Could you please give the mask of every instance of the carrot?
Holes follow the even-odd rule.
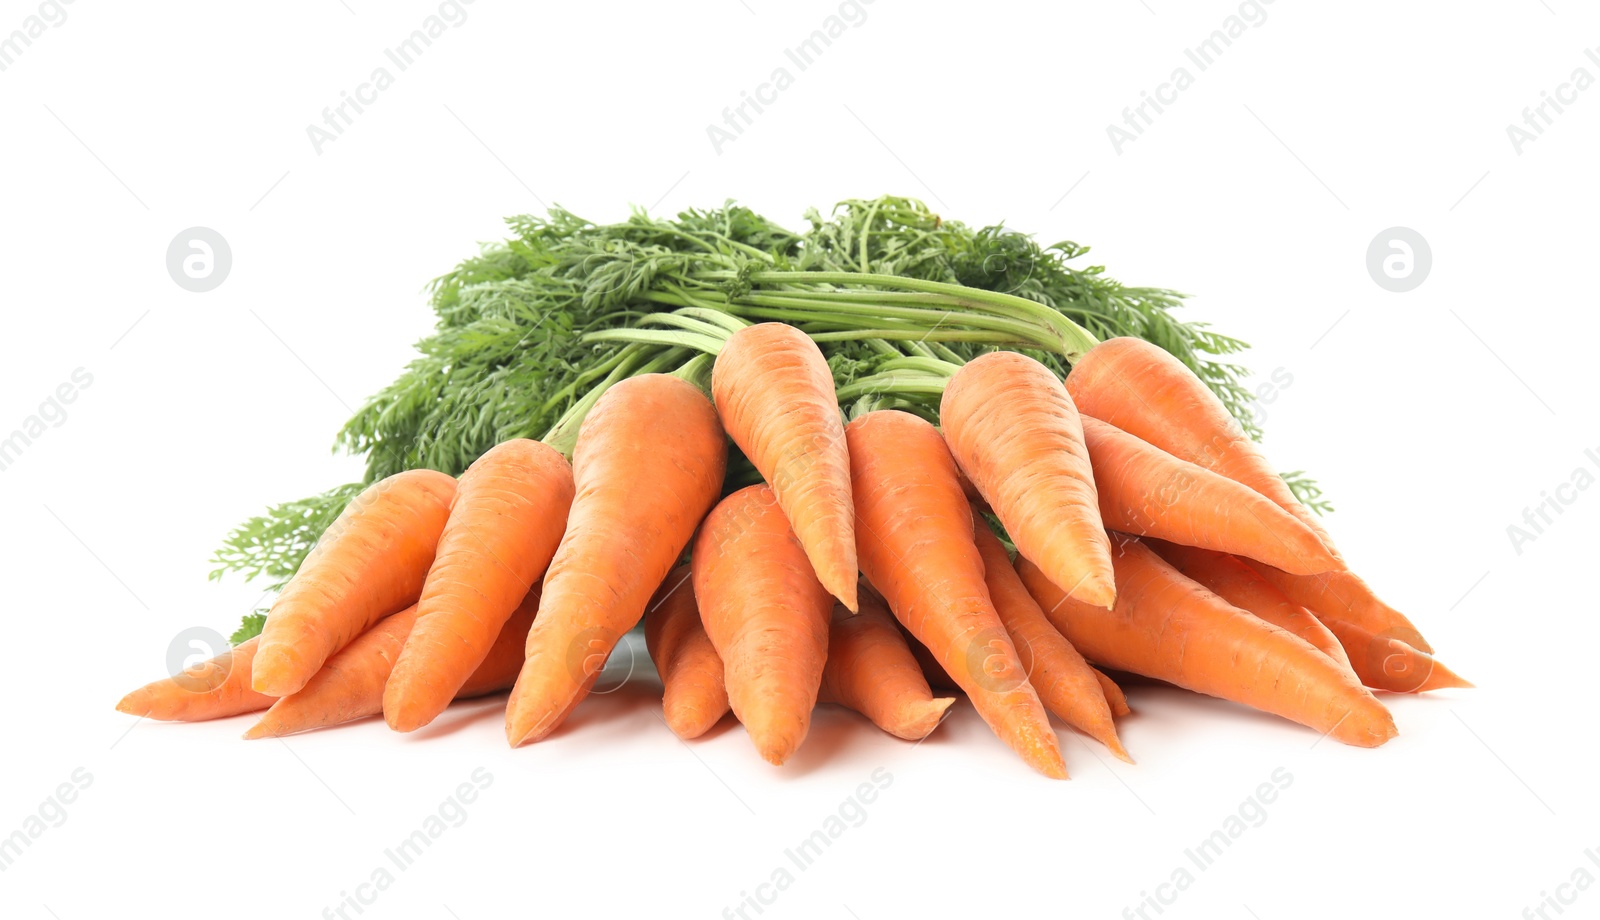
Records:
[[[747,326],[734,333],[723,346],[713,367],[712,394],[725,429],[771,487],[822,584],[853,612],[857,607],[857,567],[849,468],[842,423],[831,371],[815,341],[792,325],[774,322]]]
[[[256,692],[251,686],[252,663],[260,637],[254,637],[205,662],[190,668],[175,677],[155,681],[129,693],[117,703],[117,710],[128,714],[157,720],[194,722],[226,717],[265,709],[273,703],[274,697]]]
[[[253,689],[280,698],[300,689],[330,657],[381,618],[417,602],[455,495],[456,481],[442,472],[420,469],[395,474],[369,487],[352,501],[326,531],[270,609],[253,662]]]
[[[1098,490],[1100,514],[1108,529],[1264,560],[1285,570],[1308,575],[1336,568],[1339,564],[1313,531],[1283,509],[1249,487],[1175,457],[1134,436],[1094,418],[1084,418],[1083,429]]]
[[[508,704],[507,735],[513,746],[543,738],[559,724],[588,691],[618,639],[638,622],[648,601],[692,537],[695,527],[719,496],[727,458],[726,439],[711,402],[692,383],[666,374],[646,374],[622,380],[604,393],[581,425],[574,451],[575,495],[564,534],[545,578],[540,613],[527,637],[526,659]]]
[[[1099,670],[1091,667],[1100,685],[1101,689],[1113,716],[1119,718],[1130,715],[1132,711],[1121,688],[1109,677]]]
[[[1184,574],[1236,607],[1249,612],[1300,637],[1343,666],[1349,668],[1351,663],[1344,648],[1332,632],[1307,609],[1291,601],[1247,564],[1231,556],[1202,549],[1155,541],[1146,542],[1157,554]]]
[[[957,691],[962,688],[952,679],[932,653],[896,619],[896,624],[931,689]]]
[[[1133,537],[1118,534],[1113,540],[1119,599],[1113,612],[1075,601],[1026,559],[1018,560],[1019,575],[1052,621],[1088,657],[1107,666],[1163,680],[1185,688],[1238,702],[1301,723],[1350,745],[1377,747],[1397,733],[1391,715],[1354,676],[1304,640],[1231,605],[1178,572]]]
[[[1021,554],[1035,561],[1078,599],[1110,608],[1114,601],[1114,583],[1107,536],[1101,522],[1097,490],[1079,414],[1064,386],[1046,366],[1018,352],[998,351],[978,356],[950,378],[940,401],[940,417],[950,450],[962,470],[1001,520]]]
[[[1408,618],[1378,598],[1363,580],[1347,569],[1310,576],[1298,576],[1252,561],[1250,566],[1292,601],[1310,610],[1325,622],[1336,618],[1373,634],[1388,634],[1399,638],[1418,650],[1432,653],[1432,649]]]
[[[1427,653],[1416,648],[1403,639],[1391,634],[1375,634],[1363,628],[1340,620],[1330,619],[1324,623],[1343,646],[1358,677],[1367,687],[1391,692],[1418,693],[1447,688],[1473,688],[1473,684],[1461,677]]]
[[[574,490],[571,467],[557,450],[535,440],[515,439],[497,445],[478,458],[463,475],[417,605],[417,617],[383,692],[383,710],[390,728],[409,732],[429,723],[444,710],[493,645],[501,629],[548,566],[563,533]]]
[[[246,739],[277,737],[358,720],[382,713],[384,689],[402,649],[420,621],[419,606],[413,605],[380,621],[332,657],[300,691],[276,700],[262,718],[242,736]],[[482,661],[455,692],[454,699],[466,699],[504,690],[513,683],[522,662],[522,643],[538,609],[539,591],[536,585],[507,619]]]
[[[1116,734],[1112,711],[1095,672],[1068,640],[1060,634],[1044,614],[1017,575],[1007,551],[985,520],[977,517],[974,528],[976,545],[983,560],[987,589],[1026,674],[1047,709],[1073,727],[1102,743],[1123,761],[1132,762]]]
[[[1046,713],[1021,664],[985,587],[983,562],[974,543],[972,512],[959,484],[954,458],[936,428],[917,417],[894,409],[865,413],[846,426],[857,518],[858,559],[867,578],[887,602],[897,619],[925,646],[966,693],[991,729],[1037,771],[1053,778],[1066,778],[1066,769]]]
[[[822,701],[837,702],[863,714],[885,732],[912,742],[924,738],[938,725],[955,699],[951,697],[935,698],[895,619],[875,596],[863,592],[859,614],[850,617],[844,607],[836,607],[828,636],[827,658],[819,696]]]
[[[730,494],[708,514],[695,541],[692,559],[694,591],[706,632],[723,663],[729,704],[765,760],[782,765],[806,737],[828,651],[828,627],[833,599],[814,573],[771,488],[757,484]]]
[[[1065,385],[1083,413],[1113,425],[1169,453],[1252,488],[1292,514],[1315,533],[1337,560],[1343,561],[1327,532],[1291,491],[1231,415],[1198,377],[1164,350],[1140,339],[1121,337],[1106,340],[1086,353],[1069,372]],[[1364,618],[1347,615],[1341,617],[1376,632],[1404,629],[1413,637],[1411,644],[1424,651],[1433,651],[1408,619],[1379,600],[1362,580],[1343,570],[1336,576],[1320,575],[1307,592],[1330,591],[1340,596],[1342,606],[1360,608]],[[1279,584],[1289,598],[1319,613],[1325,613]]]
[[[652,599],[644,617],[647,648],[663,683],[663,710],[665,721],[674,733],[686,740],[700,736],[717,723],[730,707],[724,681],[724,665],[705,631],[695,599],[690,566],[678,566],[669,574]]]

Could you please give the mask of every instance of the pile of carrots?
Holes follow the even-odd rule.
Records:
[[[1203,382],[1164,350],[1136,338],[1112,338],[1086,351],[1064,380],[1022,352],[990,351],[963,365],[944,386],[936,425],[903,410],[873,410],[845,423],[828,366],[814,341],[792,325],[772,322],[742,327],[719,349],[706,392],[687,375],[648,373],[607,388],[582,423],[571,459],[541,441],[509,440],[484,453],[459,479],[421,468],[380,480],[349,505],[274,603],[261,634],[206,664],[127,694],[117,708],[149,719],[200,720],[266,710],[246,738],[276,737],[380,714],[398,732],[426,726],[454,700],[510,689],[504,726],[513,747],[548,737],[585,698],[616,643],[643,620],[647,646],[662,680],[665,723],[685,740],[704,733],[732,711],[763,758],[782,765],[804,741],[817,702],[840,702],[900,739],[922,739],[938,726],[960,690],[998,737],[1044,776],[1067,777],[1051,714],[1128,760],[1114,723],[1130,709],[1106,670],[1136,674],[1273,713],[1351,745],[1375,747],[1397,734],[1393,717],[1372,691],[1413,692],[1469,685],[1431,657],[1432,649],[1406,617],[1377,598]],[[765,480],[723,496],[730,437]]]

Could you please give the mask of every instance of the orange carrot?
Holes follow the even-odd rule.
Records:
[[[723,346],[714,364],[712,390],[715,404],[725,429],[771,487],[822,584],[852,611],[856,609],[857,564],[849,470],[840,411],[835,395],[833,375],[815,341],[794,326],[773,322],[748,326],[734,333]]]
[[[1163,348],[1135,337],[1118,337],[1104,341],[1081,357],[1067,377],[1066,386],[1083,413],[1111,424],[1174,455],[1253,488],[1299,518],[1320,537],[1325,534],[1320,524],[1296,497],[1222,403],[1196,375]]]
[[[1066,778],[1066,770],[1049,719],[1022,666],[985,587],[983,561],[973,541],[973,515],[959,483],[954,460],[940,433],[926,421],[902,411],[884,410],[865,413],[846,427],[857,516],[858,557],[862,570],[902,624],[932,652],[946,672],[965,690],[991,729],[1037,771],[1053,778]]]
[[[1247,611],[1300,637],[1346,668],[1352,666],[1344,648],[1332,632],[1307,609],[1291,601],[1247,564],[1231,556],[1202,549],[1151,540],[1147,542],[1160,556],[1184,574],[1236,607]]]
[[[279,698],[299,690],[330,657],[381,618],[417,602],[456,491],[455,480],[442,472],[420,469],[395,474],[371,486],[354,499],[327,530],[270,609],[253,662],[253,689]]]
[[[1096,482],[1102,519],[1109,529],[1262,560],[1302,575],[1328,571],[1339,564],[1313,531],[1270,500],[1242,484],[1178,458],[1097,418],[1084,418],[1083,429]]]
[[[381,713],[385,687],[397,658],[419,620],[418,606],[414,605],[384,619],[330,658],[326,664],[300,691],[275,701],[263,717],[242,736],[247,739],[281,736],[358,720]],[[466,699],[504,690],[512,684],[522,664],[522,643],[538,609],[539,591],[536,585],[504,624],[481,663],[458,688],[454,699]]]
[[[962,367],[947,383],[940,404],[940,417],[951,451],[960,467],[1000,519],[1021,554],[1035,561],[1077,598],[1109,608],[1114,603],[1114,584],[1107,537],[1101,521],[1095,481],[1078,412],[1064,386],[1046,366],[1018,352],[999,351],[979,356]]]
[[[1296,497],[1227,410],[1198,377],[1163,349],[1138,339],[1122,337],[1107,340],[1083,355],[1066,379],[1066,387],[1084,414],[1105,421],[1168,452],[1254,489],[1309,526],[1336,558],[1340,556],[1325,528]],[[1364,582],[1345,570],[1335,576],[1319,575],[1303,589],[1307,594],[1325,591],[1336,593],[1342,606],[1360,609],[1361,618],[1349,613],[1340,617],[1372,631],[1410,630],[1411,644],[1424,651],[1433,651],[1408,619],[1379,600]],[[1320,614],[1326,613],[1280,583],[1274,582],[1293,600]]]
[[[934,698],[927,681],[892,615],[873,594],[862,593],[859,613],[851,617],[843,607],[836,607],[828,636],[827,659],[822,678],[820,700],[839,703],[861,713],[886,732],[908,741],[924,739],[942,720],[954,697]]]
[[[1121,688],[1109,677],[1099,670],[1091,668],[1097,679],[1113,716],[1119,718],[1130,715],[1132,711]]]
[[[563,537],[545,578],[541,611],[527,637],[526,659],[507,708],[507,737],[513,746],[546,737],[586,694],[618,639],[639,621],[648,602],[692,537],[696,526],[718,497],[726,465],[726,439],[711,403],[695,385],[671,375],[647,374],[622,380],[606,391],[581,425],[574,451],[575,495]]]
[[[226,717],[266,709],[275,699],[251,689],[252,661],[256,653],[259,637],[254,637],[203,663],[190,668],[176,676],[156,681],[131,692],[121,699],[116,707],[118,711],[154,720],[194,722]]]
[[[730,494],[707,515],[695,540],[692,561],[694,593],[706,632],[722,661],[730,706],[765,760],[782,765],[804,740],[815,704],[828,649],[828,624],[834,601],[814,573],[771,488],[757,484]]]
[[[384,690],[383,709],[390,728],[410,732],[428,723],[445,709],[488,652],[507,621],[548,566],[563,533],[574,490],[571,467],[558,451],[538,441],[513,439],[488,450],[463,474],[417,606],[417,617]]]
[[[1380,690],[1405,693],[1418,693],[1447,688],[1470,688],[1475,686],[1426,653],[1416,648],[1401,638],[1391,634],[1375,634],[1361,627],[1338,620],[1329,619],[1325,624],[1346,650],[1356,674],[1366,686]]]
[[[1132,762],[1116,734],[1113,713],[1093,669],[1044,614],[1017,575],[1007,551],[985,520],[975,519],[975,542],[983,561],[987,589],[1026,674],[1047,709],[1073,727],[1103,744],[1122,760]]]
[[[1408,618],[1376,597],[1364,581],[1347,569],[1308,576],[1299,576],[1275,569],[1269,565],[1252,561],[1250,566],[1293,602],[1310,610],[1325,622],[1338,619],[1373,634],[1387,634],[1401,639],[1414,648],[1428,652],[1433,651]]]
[[[1350,745],[1377,747],[1397,733],[1391,715],[1350,672],[1300,638],[1231,605],[1175,570],[1134,538],[1118,534],[1112,540],[1118,583],[1118,602],[1113,612],[1075,601],[1026,559],[1018,560],[1019,575],[1052,621],[1085,656],[1108,666],[1171,682],[1184,688],[1238,702],[1303,724]]]
[[[663,684],[663,710],[665,721],[674,733],[686,740],[698,737],[715,725],[730,708],[724,681],[724,665],[706,633],[695,601],[690,566],[676,567],[666,578],[651,601],[644,618],[647,648]]]

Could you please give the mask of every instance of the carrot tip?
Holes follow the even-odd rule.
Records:
[[[244,740],[255,740],[276,735],[266,727],[265,723],[256,723],[240,736]]]
[[[946,712],[955,701],[954,696],[920,701],[906,707],[906,711],[894,726],[889,729],[890,733],[901,739],[911,741],[920,741],[929,735],[942,721]]]
[[[151,710],[142,690],[136,690],[123,697],[116,705],[117,711],[140,717],[147,716]]]
[[[681,739],[686,741],[698,738],[718,723],[726,712],[726,707],[718,712],[698,712],[691,709],[664,710],[664,717],[670,729]]]

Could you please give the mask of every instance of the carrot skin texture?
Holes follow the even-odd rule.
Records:
[[[1375,634],[1359,626],[1330,618],[1325,624],[1344,646],[1354,669],[1363,684],[1373,689],[1401,693],[1418,693],[1441,689],[1474,687],[1472,683],[1461,677],[1426,652],[1421,651],[1393,634]]]
[[[1121,688],[1108,676],[1097,669],[1092,669],[1101,687],[1103,694],[1114,717],[1119,718],[1131,715],[1132,711]]]
[[[457,489],[455,479],[441,472],[420,469],[395,474],[371,486],[352,501],[321,538],[270,609],[253,662],[253,688],[278,698],[299,690],[331,656],[383,617],[417,602]]]
[[[723,663],[729,704],[764,759],[777,766],[785,762],[805,739],[819,690],[828,649],[829,621],[834,602],[831,593],[819,582],[771,489],[761,484],[738,490],[721,501],[706,517],[695,541],[692,562],[694,592],[705,630]]]
[[[794,326],[783,323],[763,323],[745,327],[728,338],[713,366],[712,391],[717,410],[727,432],[769,484],[822,584],[850,610],[857,609],[857,564],[848,457],[832,373],[816,343]]]
[[[179,675],[153,682],[127,694],[117,704],[118,711],[154,720],[194,722],[226,717],[266,709],[276,698],[254,691],[251,686],[252,664],[260,636],[250,639],[205,662],[190,668]]]
[[[1083,430],[1096,481],[1102,518],[1108,529],[1258,559],[1300,574],[1313,574],[1337,568],[1339,563],[1314,532],[1289,513],[1249,487],[1179,458],[1093,417],[1083,419]]]
[[[644,618],[647,649],[663,683],[663,715],[670,729],[684,741],[698,737],[716,724],[730,709],[724,678],[724,665],[705,631],[695,599],[690,566],[676,567],[667,577],[651,601]]]
[[[559,451],[535,440],[515,439],[495,446],[474,462],[459,480],[456,495],[417,605],[417,617],[384,690],[384,714],[390,728],[409,732],[426,725],[445,709],[488,652],[506,623],[548,566],[563,533],[574,490],[571,467]]]
[[[1342,557],[1318,519],[1299,501],[1223,405],[1191,371],[1159,347],[1129,336],[1108,339],[1085,354],[1068,375],[1065,385],[1084,414],[1105,421],[1180,458],[1249,486],[1292,514],[1313,531],[1344,567]],[[1322,610],[1280,583],[1278,588],[1296,602],[1322,616],[1336,616],[1375,631],[1410,629],[1410,644],[1428,653],[1433,650],[1407,618],[1381,602],[1365,583],[1346,570],[1335,585],[1345,605],[1361,609],[1362,617]],[[1379,617],[1388,621],[1381,626],[1371,622]]]
[[[1002,522],[1022,555],[1034,560],[1081,600],[1109,608],[1115,600],[1109,542],[1100,515],[1100,503],[1079,413],[1063,384],[1040,362],[1016,352],[1000,351],[982,355],[964,365],[949,381],[940,401],[940,417],[951,452],[961,469]]]
[[[862,714],[886,732],[904,740],[917,741],[927,736],[942,720],[954,697],[935,698],[893,615],[874,597],[862,592],[859,613],[850,617],[842,607],[837,608],[829,629],[827,658],[818,699],[842,704]]]
[[[1047,709],[1076,729],[1101,743],[1124,762],[1133,762],[1116,734],[1113,712],[1094,669],[1047,618],[1016,573],[1008,553],[985,520],[975,519],[975,541],[985,566],[985,580],[989,593],[1029,680]]]
[[[1131,536],[1116,535],[1113,553],[1119,584],[1117,608],[1110,612],[1074,601],[1025,559],[1018,561],[1019,574],[1048,616],[1086,656],[1107,666],[1163,680],[1194,691],[1238,702],[1300,723],[1350,745],[1375,748],[1397,734],[1392,716],[1351,673],[1303,640],[1231,605],[1178,572]]]
[[[420,617],[415,605],[385,618],[329,659],[325,666],[298,692],[276,700],[262,718],[242,736],[248,740],[287,735],[359,720],[382,713],[384,689],[402,649]],[[538,608],[539,593],[536,585],[504,624],[486,656],[453,697],[460,700],[504,690],[511,686],[521,666],[524,638]]]
[[[1247,564],[1231,556],[1206,550],[1149,540],[1148,545],[1178,570],[1234,606],[1251,613],[1300,637],[1346,668],[1351,668],[1351,661],[1339,639],[1309,611],[1291,601]]]
[[[956,465],[942,436],[928,422],[904,412],[889,410],[866,413],[846,426],[857,515],[858,559],[865,575],[906,629],[930,650],[946,672],[965,691],[991,729],[1037,771],[1052,778],[1067,778],[1057,739],[997,614],[983,580],[983,562],[973,541],[973,515],[957,479]]]
[[[1419,650],[1431,653],[1432,649],[1408,618],[1376,597],[1364,581],[1347,569],[1308,576],[1298,576],[1275,569],[1267,564],[1250,561],[1251,567],[1292,601],[1308,609],[1324,622],[1340,620],[1376,635],[1390,635]]]
[[[649,598],[667,575],[720,493],[726,462],[726,439],[711,402],[696,386],[671,375],[647,374],[620,381],[605,393],[582,424],[574,451],[575,494],[565,532],[545,578],[540,613],[527,637],[526,659],[507,709],[507,737],[513,746],[546,737],[587,693],[619,638],[640,621]]]

